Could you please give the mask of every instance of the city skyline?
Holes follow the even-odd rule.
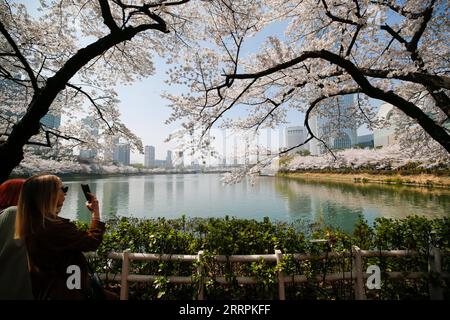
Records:
[[[142,140],[142,146],[151,145],[155,147],[155,158],[164,159],[168,150],[177,150],[177,145],[173,142],[165,142],[167,137],[181,126],[181,121],[165,125],[166,120],[170,117],[171,111],[168,101],[161,97],[162,92],[169,92],[173,94],[180,94],[186,92],[186,88],[178,85],[167,85],[170,78],[167,73],[173,66],[166,63],[165,59],[155,55],[153,59],[155,73],[144,79],[135,81],[132,85],[118,84],[114,86],[118,94],[121,119],[128,128]],[[281,34],[286,25],[282,23],[276,23],[262,30],[254,37],[248,40],[242,47],[242,56],[251,55],[269,36]],[[289,126],[304,126],[304,113],[290,108],[287,112],[288,123],[280,125],[274,130],[282,130]],[[130,163],[145,163],[144,149],[142,154],[130,149]],[[40,15],[37,11],[39,3],[27,2],[27,8],[32,15]],[[244,110],[230,110],[229,117],[244,115]],[[233,160],[233,148],[229,147],[227,152],[232,164]],[[370,132],[364,128],[358,128],[358,135]],[[371,99],[373,105],[380,105],[381,102]],[[64,122],[65,115],[62,115],[62,122]]]

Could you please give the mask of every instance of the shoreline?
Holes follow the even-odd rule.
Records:
[[[398,174],[388,175],[379,174],[357,173],[325,173],[303,172],[278,172],[275,177],[282,177],[306,180],[343,182],[353,184],[360,184],[371,183],[380,184],[397,185],[417,187],[426,187],[450,189],[450,176],[441,176],[430,174],[420,174],[402,175]]]
[[[288,172],[284,171],[276,173],[274,177],[280,177],[305,180],[339,182],[354,184],[364,184],[368,183],[406,186],[417,187],[439,188],[450,189],[450,176],[444,175],[424,174],[426,173],[405,175],[397,174],[381,174],[359,173],[339,173],[317,172]],[[187,171],[181,172],[135,172],[113,173],[54,173],[59,176],[66,178],[102,178],[126,176],[161,175],[188,174],[219,174],[228,172],[230,171],[197,172]],[[13,174],[9,178],[28,178],[30,174]]]
[[[112,173],[56,173],[48,172],[48,174],[53,174],[61,177],[88,178],[114,177],[125,176],[133,176],[156,175],[164,175],[187,174],[211,174],[226,173],[230,171],[205,172],[193,172],[187,171],[185,172],[134,172]],[[9,179],[16,178],[27,178],[34,174],[11,174]]]

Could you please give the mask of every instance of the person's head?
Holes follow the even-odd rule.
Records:
[[[0,185],[0,210],[7,208],[11,206],[16,206],[18,202],[19,196],[22,189],[25,179],[11,179],[6,181]]]
[[[65,199],[65,194],[67,191],[67,187],[64,187],[60,178],[54,175],[46,174],[39,174],[28,178],[24,183],[18,202],[16,221],[16,238],[21,238],[29,236],[37,228],[45,225],[45,220],[54,220],[57,216],[62,206]]]

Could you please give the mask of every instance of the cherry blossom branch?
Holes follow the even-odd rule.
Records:
[[[387,25],[382,26],[381,29],[386,30],[390,34],[398,41],[404,45],[406,49],[410,54],[412,61],[417,62],[419,69],[425,73],[429,73],[425,68],[425,64],[422,58],[419,54],[417,48],[420,40],[426,28],[428,23],[431,19],[434,8],[435,0],[432,0],[427,7],[419,16],[423,18],[418,29],[414,34],[412,38],[409,42],[407,41],[391,28]],[[450,118],[450,97],[440,90],[440,86],[437,86],[432,83],[426,82],[428,83],[423,83],[428,92],[429,92],[435,101],[437,106]]]
[[[360,87],[363,93],[371,97],[390,103],[398,108],[411,118],[416,120],[425,130],[432,137],[437,141],[450,153],[450,136],[442,127],[437,124],[417,106],[391,91],[385,91],[372,85],[367,79],[362,71],[352,62],[336,54],[326,50],[308,51],[304,52],[297,57],[293,59],[262,71],[250,74],[232,74],[226,76],[225,83],[229,83],[233,79],[252,79],[256,80],[262,77],[267,76],[300,63],[308,59],[323,59],[345,70]]]
[[[450,77],[437,75],[431,75],[427,73],[419,72],[411,72],[405,73],[401,71],[385,69],[381,70],[365,68],[360,68],[361,72],[365,75],[369,77],[392,79],[396,79],[421,84],[425,86],[431,84],[437,87],[445,88],[450,90]]]
[[[214,124],[216,121],[220,119],[225,112],[231,109],[234,105],[250,87],[255,83],[257,79],[253,79],[240,93],[233,101],[230,105],[220,112],[207,126],[203,132],[201,136],[202,139],[204,136]]]
[[[57,132],[49,130],[50,129],[45,129],[45,126],[41,124],[41,128],[45,134],[46,143],[34,141],[28,141],[24,144],[29,145],[34,145],[46,147],[52,147],[52,144],[50,139],[50,135],[51,135],[55,136],[58,140],[58,138],[61,138],[65,140],[73,140],[77,141],[81,143],[85,143],[87,142],[75,137],[63,135]],[[8,133],[4,133],[0,135],[1,136],[10,136],[10,134]],[[1,144],[2,143],[6,142],[6,140],[0,140]]]
[[[414,20],[420,18],[422,15],[422,13],[416,13],[405,10],[404,8],[394,4],[389,0],[381,0],[376,1],[371,1],[372,4],[376,4],[389,7],[391,10],[403,16]]]
[[[0,31],[11,47],[14,50],[15,54],[24,67],[24,69],[28,75],[31,82],[33,88],[35,92],[39,92],[39,89],[36,77],[35,78],[34,72],[26,59],[23,55],[15,42],[1,21],[0,22]]]
[[[74,89],[86,96],[94,107],[95,107],[100,118],[107,126],[110,131],[112,130],[111,126],[110,125],[106,119],[104,117],[101,109],[97,104],[93,98],[85,91],[80,87],[78,87],[69,83],[65,84],[69,87]]]
[[[108,0],[98,0],[100,5],[102,16],[104,20],[105,25],[109,28],[112,33],[116,32],[120,30],[118,26],[114,20],[112,14],[111,15],[111,10],[109,5]]]
[[[358,25],[358,23],[348,19],[342,18],[332,14],[329,10],[328,6],[325,0],[323,0],[321,1],[323,5],[325,10],[325,14],[333,21],[340,22],[345,24]]]

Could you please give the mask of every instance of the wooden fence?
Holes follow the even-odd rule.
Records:
[[[318,255],[302,254],[292,254],[293,258],[298,261],[331,259],[351,256],[353,269],[348,272],[332,273],[325,276],[317,275],[315,280],[303,275],[285,275],[283,271],[277,271],[277,278],[279,300],[285,300],[285,283],[304,283],[312,280],[332,282],[342,280],[349,280],[354,281],[355,299],[360,300],[366,300],[364,285],[366,280],[370,275],[363,270],[363,258],[378,257],[407,257],[416,256],[418,252],[407,250],[393,250],[389,251],[369,250],[362,250],[356,246],[352,246],[352,252],[345,252],[339,253],[331,252]],[[202,260],[203,251],[199,251],[197,255],[167,254],[135,253],[126,250],[121,253],[109,253],[108,258],[122,260],[122,273],[113,275],[99,274],[101,279],[112,279],[121,283],[120,300],[128,300],[128,294],[129,282],[153,282],[159,277],[155,275],[129,274],[130,266],[133,261],[171,261],[198,262]],[[382,274],[390,279],[417,279],[428,276],[431,271],[441,279],[450,279],[450,274],[442,271],[442,255],[450,255],[448,251],[443,253],[438,248],[431,248],[429,258],[429,272],[387,272]],[[282,261],[283,255],[280,250],[275,250],[275,254],[245,255],[233,255],[229,256],[221,255],[213,256],[216,262],[255,262],[261,260],[278,263]],[[205,300],[204,283],[211,278],[203,276],[202,264],[198,263],[197,274],[200,279],[199,283],[198,300]],[[430,298],[434,300],[443,300],[443,289],[437,284],[430,283]],[[168,281],[172,283],[189,284],[195,281],[192,276],[167,276]],[[256,284],[260,282],[256,277],[236,277],[238,284]],[[219,283],[226,284],[228,280],[223,276],[213,278]],[[96,254],[87,254],[91,256]]]

